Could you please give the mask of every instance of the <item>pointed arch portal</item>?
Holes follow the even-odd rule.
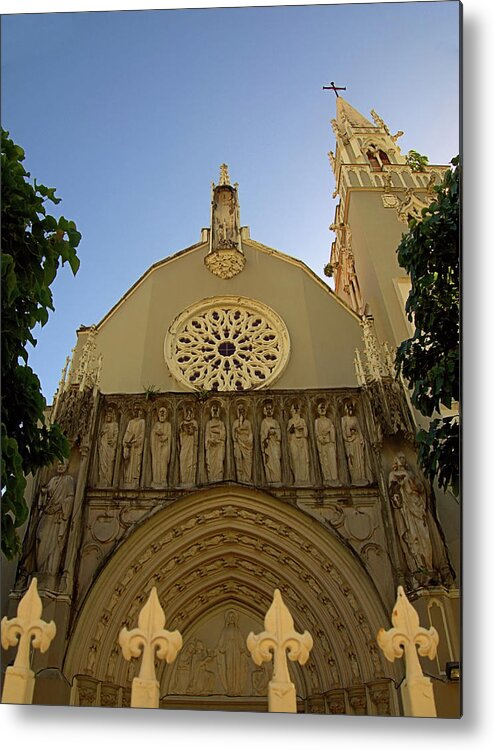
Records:
[[[264,492],[235,485],[224,485],[194,492],[160,510],[146,520],[120,545],[91,587],[72,630],[64,667],[67,680],[86,675],[100,682],[128,688],[139,664],[125,662],[118,646],[118,634],[122,627],[135,628],[139,612],[154,585],[165,612],[167,629],[180,629],[185,645],[175,664],[157,666],[163,706],[259,710],[266,708],[265,689],[270,673],[257,669],[238,645],[251,630],[260,631],[275,588],[279,588],[300,633],[307,629],[313,636],[314,646],[308,663],[302,668],[289,663],[303,710],[328,711],[328,695],[342,694],[344,704],[355,691],[368,702],[370,689],[396,677],[393,666],[383,660],[374,637],[389,618],[369,575],[352,551],[329,529],[292,504],[277,499]],[[398,712],[390,691],[389,712]]]

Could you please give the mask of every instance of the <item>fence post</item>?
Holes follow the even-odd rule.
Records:
[[[264,623],[266,630],[256,635],[251,632],[247,639],[247,646],[256,665],[260,666],[264,662],[274,660],[273,675],[268,687],[268,712],[297,713],[295,685],[291,682],[286,659],[286,650],[291,661],[297,661],[302,665],[306,663],[313,645],[312,637],[307,630],[301,635],[294,630],[293,618],[283,601],[279,590],[275,589],[272,603],[265,617]]]
[[[436,630],[433,626],[428,630],[420,626],[418,614],[407,598],[402,586],[398,586],[397,599],[392,614],[392,623],[394,627],[386,631],[382,627],[377,634],[377,642],[388,660],[392,662],[397,658],[404,656],[406,675],[401,688],[405,716],[422,717],[436,717],[437,715],[432,684],[430,678],[423,675],[417,653],[422,656],[428,656],[431,660],[435,658],[439,638]]]
[[[173,662],[182,646],[182,637],[178,630],[171,632],[164,630],[165,620],[165,615],[158,598],[156,588],[153,586],[148,600],[140,612],[138,619],[138,627],[129,631],[125,627],[120,631],[119,640],[123,655],[126,660],[139,657],[142,653],[142,660],[139,676],[134,678],[132,684],[131,707],[154,708],[159,708],[159,684],[156,678],[154,661],[155,655],[160,659],[165,659],[168,664]]]
[[[17,610],[17,616],[9,621],[5,616],[1,622],[1,639],[2,647],[6,649],[18,644],[17,654],[13,666],[7,667],[2,696],[2,703],[21,704],[32,704],[35,681],[35,674],[30,668],[30,647],[39,649],[42,653],[46,652],[56,634],[56,624],[52,621],[47,623],[41,619],[42,609],[42,603],[37,590],[37,579],[33,578],[27,591],[20,601]]]

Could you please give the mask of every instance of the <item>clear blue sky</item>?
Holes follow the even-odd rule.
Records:
[[[439,2],[382,3],[311,6],[43,14],[5,16],[2,20],[2,125],[26,151],[25,166],[39,182],[55,187],[62,203],[52,211],[74,220],[83,236],[79,251],[82,266],[74,280],[68,267],[61,270],[54,286],[56,311],[40,334],[29,361],[41,379],[44,394],[50,403],[66,357],[75,343],[77,326],[95,324],[151,264],[198,241],[201,227],[209,225],[210,181],[218,179],[220,163],[228,163],[232,182],[238,182],[242,224],[250,226],[252,238],[299,258],[321,276],[333,236],[328,229],[334,214],[334,181],[326,153],[335,146],[329,122],[335,111],[335,95],[320,88],[331,80],[347,86],[346,99],[367,117],[373,107],[393,130],[406,131],[399,143],[404,153],[413,148],[428,155],[431,163],[447,163],[458,151],[459,3],[446,0]]]

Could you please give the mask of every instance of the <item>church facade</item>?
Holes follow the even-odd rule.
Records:
[[[232,186],[225,164],[211,195],[211,226],[202,230],[198,243],[152,266],[97,325],[78,329],[76,347],[53,402],[51,420],[61,423],[73,446],[68,464],[41,472],[34,482],[32,512],[11,603],[13,612],[30,579],[36,575],[46,618],[57,622],[57,636],[48,652],[35,655],[36,702],[94,706],[128,706],[137,663],[124,661],[117,639],[121,629],[135,627],[139,612],[154,586],[166,613],[167,627],[181,631],[184,645],[173,665],[159,664],[160,707],[265,711],[270,665],[255,666],[246,648],[247,634],[260,631],[275,588],[280,590],[300,632],[309,631],[315,643],[306,666],[290,665],[300,712],[396,716],[404,713],[397,687],[403,676],[403,664],[387,662],[375,639],[379,628],[388,627],[398,585],[404,586],[425,627],[435,626],[441,639],[436,659],[423,668],[433,675],[438,716],[459,716],[458,685],[448,680],[445,665],[459,660],[458,523],[444,498],[442,507],[418,468],[414,443],[415,425],[404,388],[394,378],[392,351],[409,333],[404,307],[409,281],[396,262],[396,251],[408,214],[425,206],[445,167],[414,174],[382,119],[374,112],[372,124],[339,96],[333,127],[338,145],[330,155],[340,199],[332,228],[336,235],[326,273],[334,277],[334,291],[303,263],[255,240],[241,223],[237,184]]]

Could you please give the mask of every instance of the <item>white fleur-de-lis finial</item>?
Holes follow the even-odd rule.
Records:
[[[267,661],[274,660],[273,674],[268,690],[268,706],[270,712],[287,712],[296,713],[296,700],[295,687],[290,678],[286,656],[292,661],[297,661],[302,665],[306,663],[313,645],[313,640],[308,630],[301,634],[295,631],[292,617],[281,596],[280,592],[277,588],[274,592],[273,601],[264,619],[265,631],[256,635],[251,632],[247,639],[247,646],[254,662],[258,666]]]
[[[34,673],[30,668],[30,652],[31,646],[42,653],[46,652],[56,634],[56,624],[52,621],[48,623],[41,619],[42,611],[42,603],[37,590],[37,579],[33,578],[27,592],[19,602],[16,618],[9,620],[4,616],[1,622],[1,639],[2,647],[6,649],[18,644],[17,654],[13,666],[9,666],[6,671],[2,699],[2,703],[14,703],[31,704],[34,687]]]
[[[120,631],[119,640],[123,655],[126,660],[139,657],[142,653],[142,660],[139,676],[132,681],[131,707],[159,707],[159,685],[156,679],[154,660],[155,656],[169,663],[173,662],[182,646],[182,637],[178,630],[171,632],[164,629],[165,621],[165,615],[158,598],[156,588],[153,587],[146,603],[140,612],[138,619],[138,627],[129,631],[126,627]]]
[[[392,662],[396,658],[404,657],[405,662],[406,676],[402,684],[402,693],[405,715],[427,717],[437,716],[432,685],[429,677],[424,677],[418,656],[426,656],[432,660],[436,655],[439,638],[436,628],[432,627],[427,630],[420,626],[418,614],[407,598],[403,587],[399,586],[397,592],[397,599],[393,610],[391,619],[394,627],[386,631],[382,627],[377,634],[377,642],[388,660]]]

